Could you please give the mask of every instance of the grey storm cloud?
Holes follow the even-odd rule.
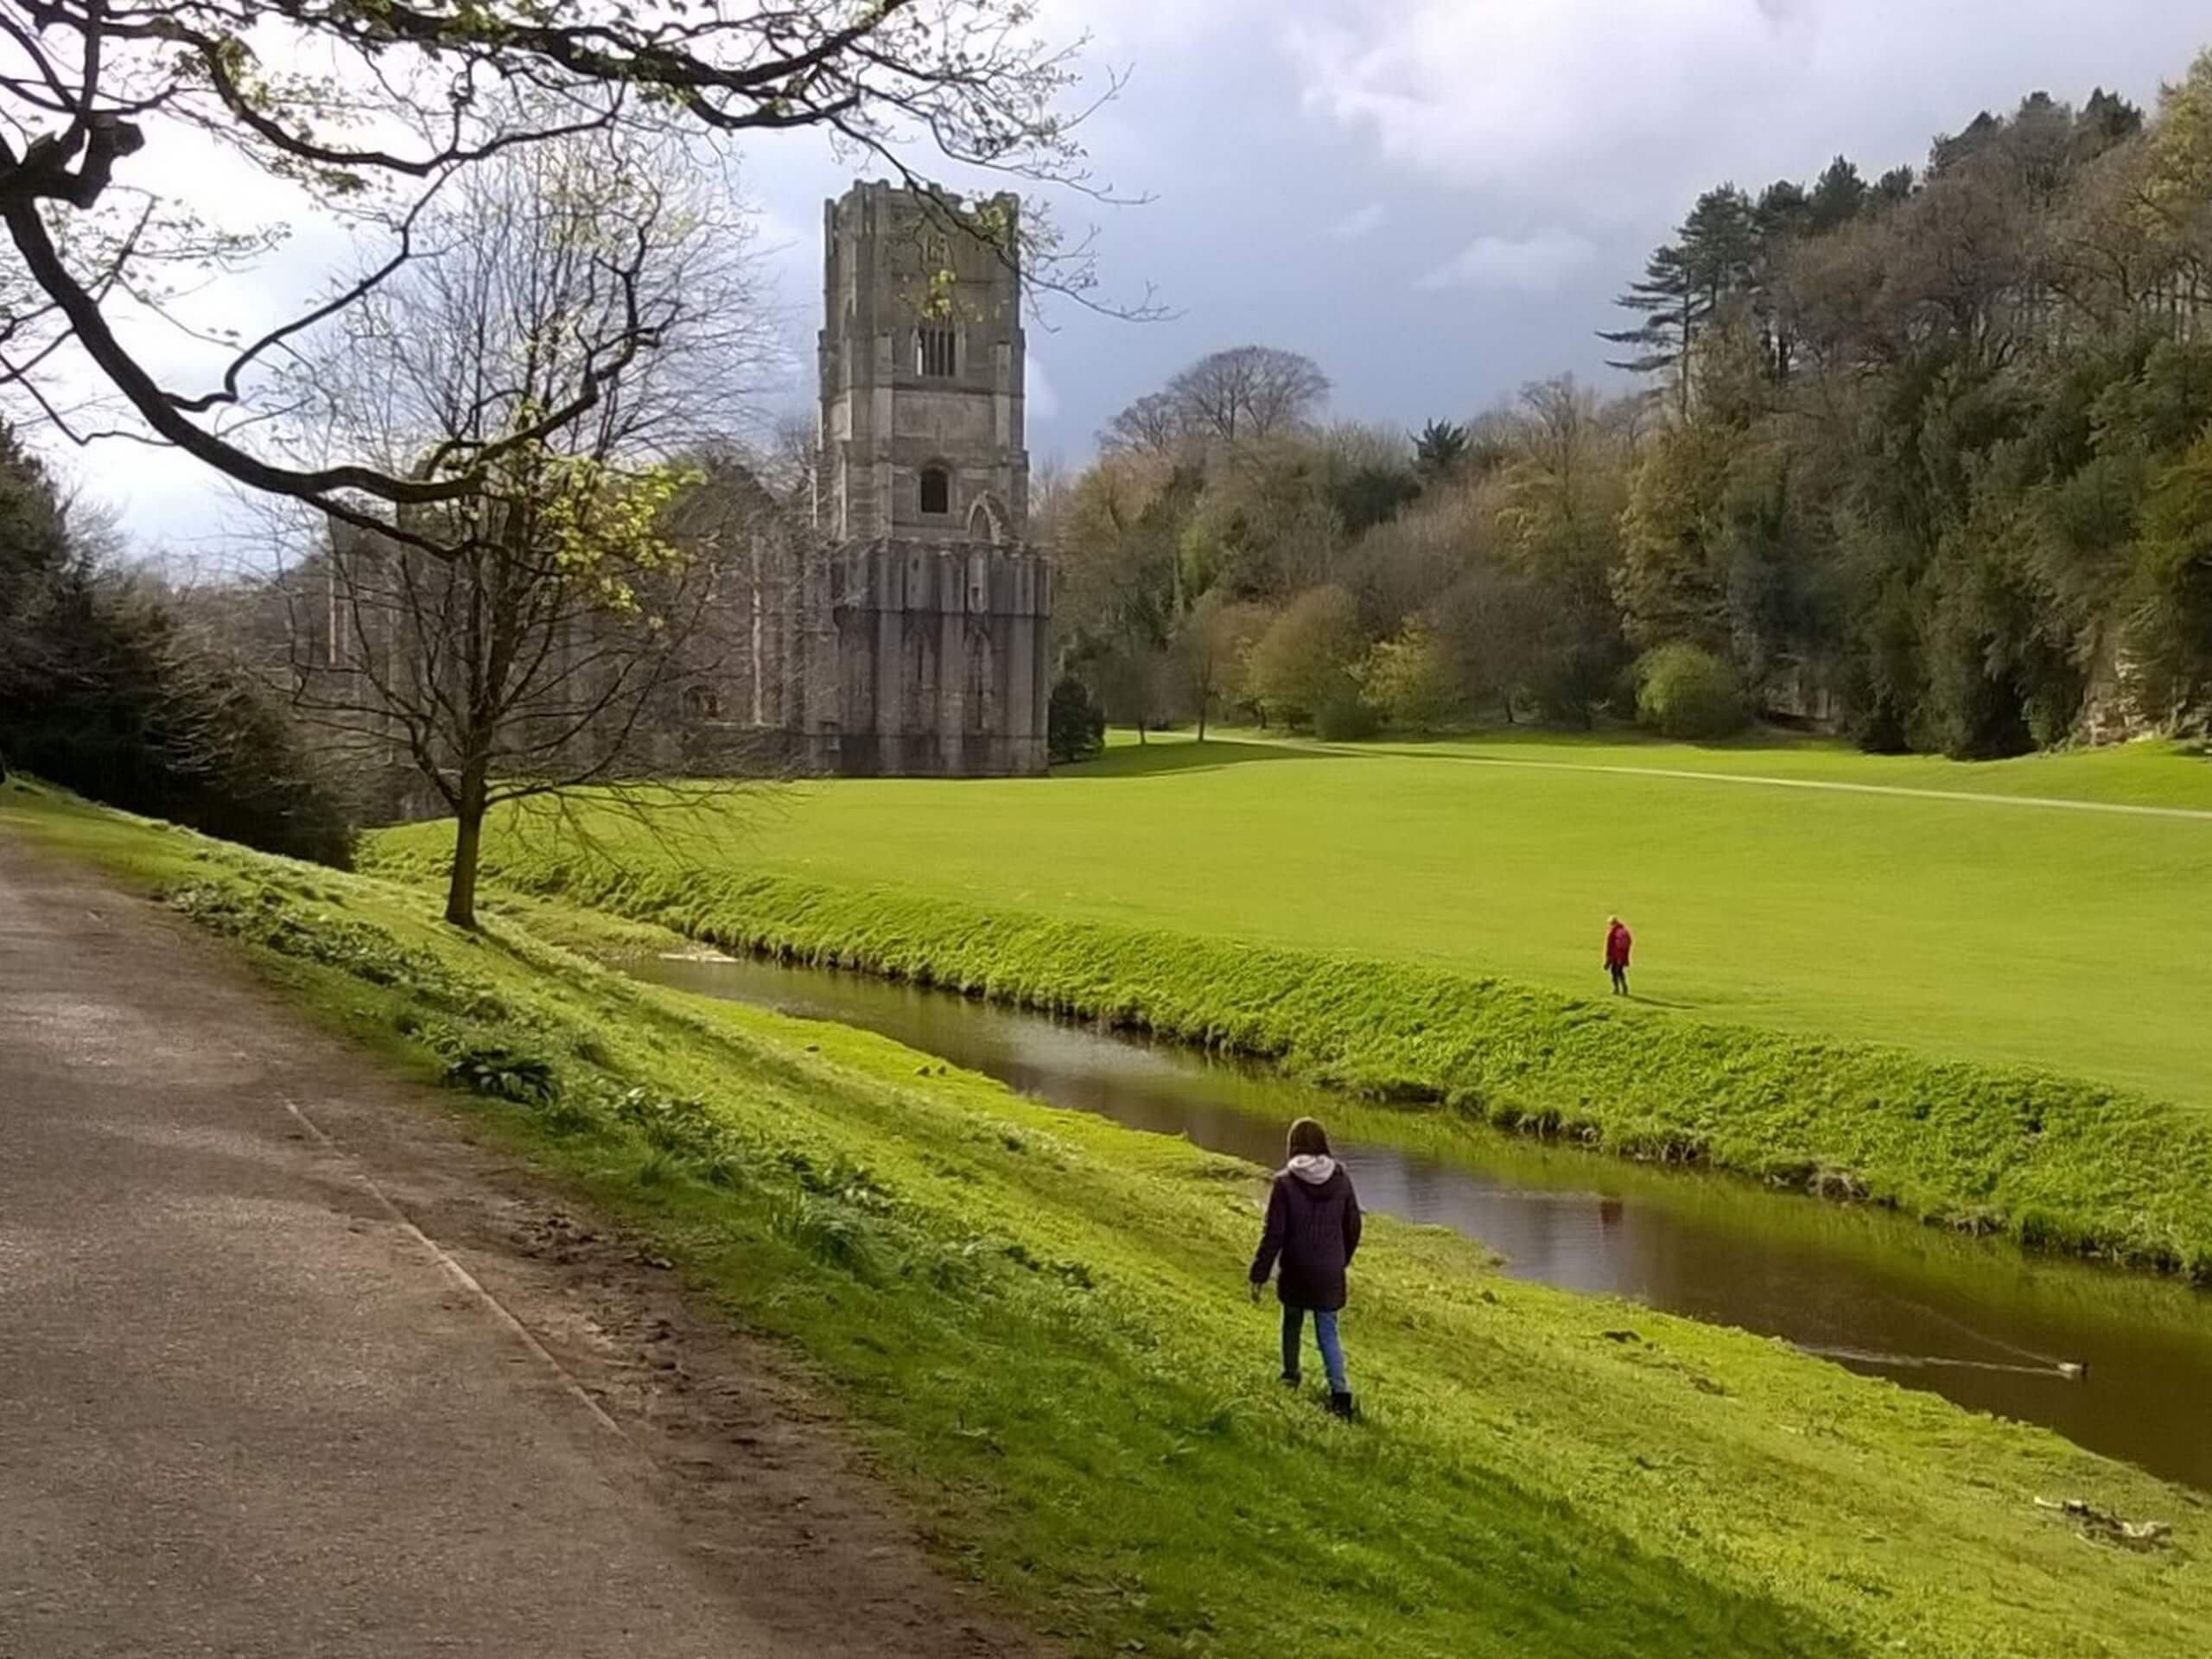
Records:
[[[1924,158],[1930,138],[2038,89],[2077,102],[2101,84],[2148,105],[2212,37],[2212,10],[2186,0],[1042,0],[1041,26],[1066,39],[1084,32],[1090,91],[1126,70],[1126,88],[1084,129],[1096,177],[1145,205],[1118,207],[1064,190],[1041,192],[1058,221],[1077,236],[1096,230],[1103,302],[1158,294],[1167,318],[1139,324],[1047,296],[1030,338],[1051,384],[1033,399],[1032,450],[1078,462],[1115,410],[1204,352],[1250,340],[1309,352],[1333,378],[1337,413],[1401,427],[1479,410],[1529,379],[1566,370],[1601,377],[1611,299],[1706,186],[1808,177],[1840,151],[1872,171]],[[808,406],[821,204],[849,175],[819,141],[796,136],[753,144],[743,158],[745,187],[770,216],[774,281],[791,337],[791,379],[773,394],[789,411]],[[221,494],[180,462],[150,470],[134,454],[132,474],[161,505],[162,523],[134,509],[131,525],[143,538],[211,514]]]

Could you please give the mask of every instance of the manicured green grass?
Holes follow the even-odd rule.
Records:
[[[1632,769],[1656,773],[1687,772],[1714,777],[1842,785],[1851,788],[2063,800],[2212,814],[2212,763],[2200,746],[2160,741],[2041,753],[1995,762],[1961,764],[1932,755],[1867,755],[1842,740],[1769,733],[1708,744],[1670,742],[1619,729],[1577,734],[1534,728],[1510,728],[1471,736],[1385,740],[1353,746],[1319,744],[1269,734],[1224,732],[1230,741],[1270,743],[1313,751],[1470,760],[1487,762]],[[1116,747],[1138,747],[1132,734],[1116,734]]]
[[[1827,745],[1714,749],[1529,738],[1408,749],[1315,752],[1243,741],[1157,742],[1038,780],[849,781],[794,786],[750,805],[732,831],[681,855],[703,866],[957,900],[992,910],[1438,966],[1584,994],[1604,991],[1599,944],[1608,914],[1624,913],[1638,938],[1635,988],[1647,1006],[1707,1019],[1911,1048],[1932,1056],[2045,1066],[2212,1107],[2212,822],[1554,767],[1620,765],[2212,809],[2212,762],[2161,747],[2041,758],[1984,767],[1858,756]],[[602,830],[618,858],[668,862],[667,848],[612,821]],[[377,838],[394,849],[446,845],[450,831],[435,824]]]
[[[1641,1013],[1515,983],[1401,963],[1351,960],[965,905],[893,889],[831,887],[782,878],[714,875],[677,862],[634,863],[504,840],[488,856],[487,872],[511,891],[550,896],[727,948],[861,969],[1274,1060],[1296,1075],[1414,1108],[1465,1137],[1483,1123],[1559,1136],[1637,1159],[1704,1163],[1827,1196],[1872,1198],[1954,1230],[2007,1232],[2024,1244],[2212,1280],[2212,1116],[2091,1082]],[[439,861],[428,853],[412,862],[387,845],[386,868],[432,880]]]
[[[2212,1622],[2211,1505],[2037,1432],[1997,1423],[1731,1332],[1499,1279],[1465,1240],[1378,1219],[1358,1265],[1347,1334],[1368,1417],[1345,1427],[1273,1384],[1273,1314],[1244,1305],[1240,1273],[1256,1225],[1259,1172],[1180,1143],[1041,1106],[869,1035],[634,986],[498,918],[481,943],[439,925],[429,892],[296,866],[14,789],[0,794],[0,830],[37,836],[166,894],[338,1027],[418,1071],[552,1078],[556,1097],[530,1103],[455,1093],[477,1125],[657,1238],[743,1319],[800,1349],[865,1424],[880,1462],[922,1507],[938,1549],[1075,1651],[1316,1656],[1573,1655],[2193,1655]],[[2173,1545],[2139,1554],[2082,1538],[2074,1520],[2035,1501],[2076,1497],[2120,1516],[2174,1522]]]

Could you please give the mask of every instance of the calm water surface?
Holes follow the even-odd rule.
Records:
[[[1887,1214],[1774,1194],[1727,1177],[1658,1171],[1484,1132],[1444,1153],[1335,1137],[1366,1208],[1464,1231],[1503,1255],[1512,1276],[1577,1290],[1624,1295],[1669,1312],[1777,1337],[1849,1366],[1980,1409],[2047,1426],[2086,1446],[2212,1491],[2212,1295],[2072,1263],[2033,1261],[1998,1243],[1958,1239]],[[1280,1161],[1284,1126],[1299,1114],[1341,1117],[1345,1103],[1259,1068],[876,978],[759,962],[665,959],[639,970],[671,987],[864,1027],[1046,1101],[1272,1166]]]

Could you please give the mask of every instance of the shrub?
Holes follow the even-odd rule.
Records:
[[[1279,615],[1251,648],[1247,659],[1247,695],[1290,726],[1314,720],[1332,700],[1356,692],[1349,670],[1362,654],[1363,643],[1353,596],[1338,586],[1322,586],[1303,592]]]
[[[1741,682],[1732,666],[1711,652],[1688,643],[1677,642],[1656,648],[1640,664],[1637,701],[1638,721],[1667,737],[1684,739],[1715,738],[1740,730],[1749,718]]]
[[[1450,715],[1457,692],[1452,665],[1435,632],[1419,618],[1408,621],[1395,639],[1379,642],[1371,647],[1357,675],[1365,702],[1397,728],[1428,732]]]
[[[551,1106],[560,1099],[559,1082],[550,1062],[542,1057],[494,1045],[468,1048],[449,1061],[445,1076],[449,1084],[478,1094],[531,1105]]]
[[[1053,686],[1048,706],[1048,759],[1052,764],[1069,764],[1093,757],[1103,750],[1105,717],[1082,682],[1071,676],[1065,676]]]
[[[1315,712],[1313,722],[1314,735],[1325,741],[1350,741],[1373,737],[1380,728],[1376,710],[1355,690],[1348,687],[1331,694]]]

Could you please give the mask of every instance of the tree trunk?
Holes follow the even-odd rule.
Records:
[[[453,925],[474,931],[476,928],[475,901],[482,827],[486,809],[486,783],[480,766],[465,771],[456,812],[456,839],[450,872],[445,919]]]

